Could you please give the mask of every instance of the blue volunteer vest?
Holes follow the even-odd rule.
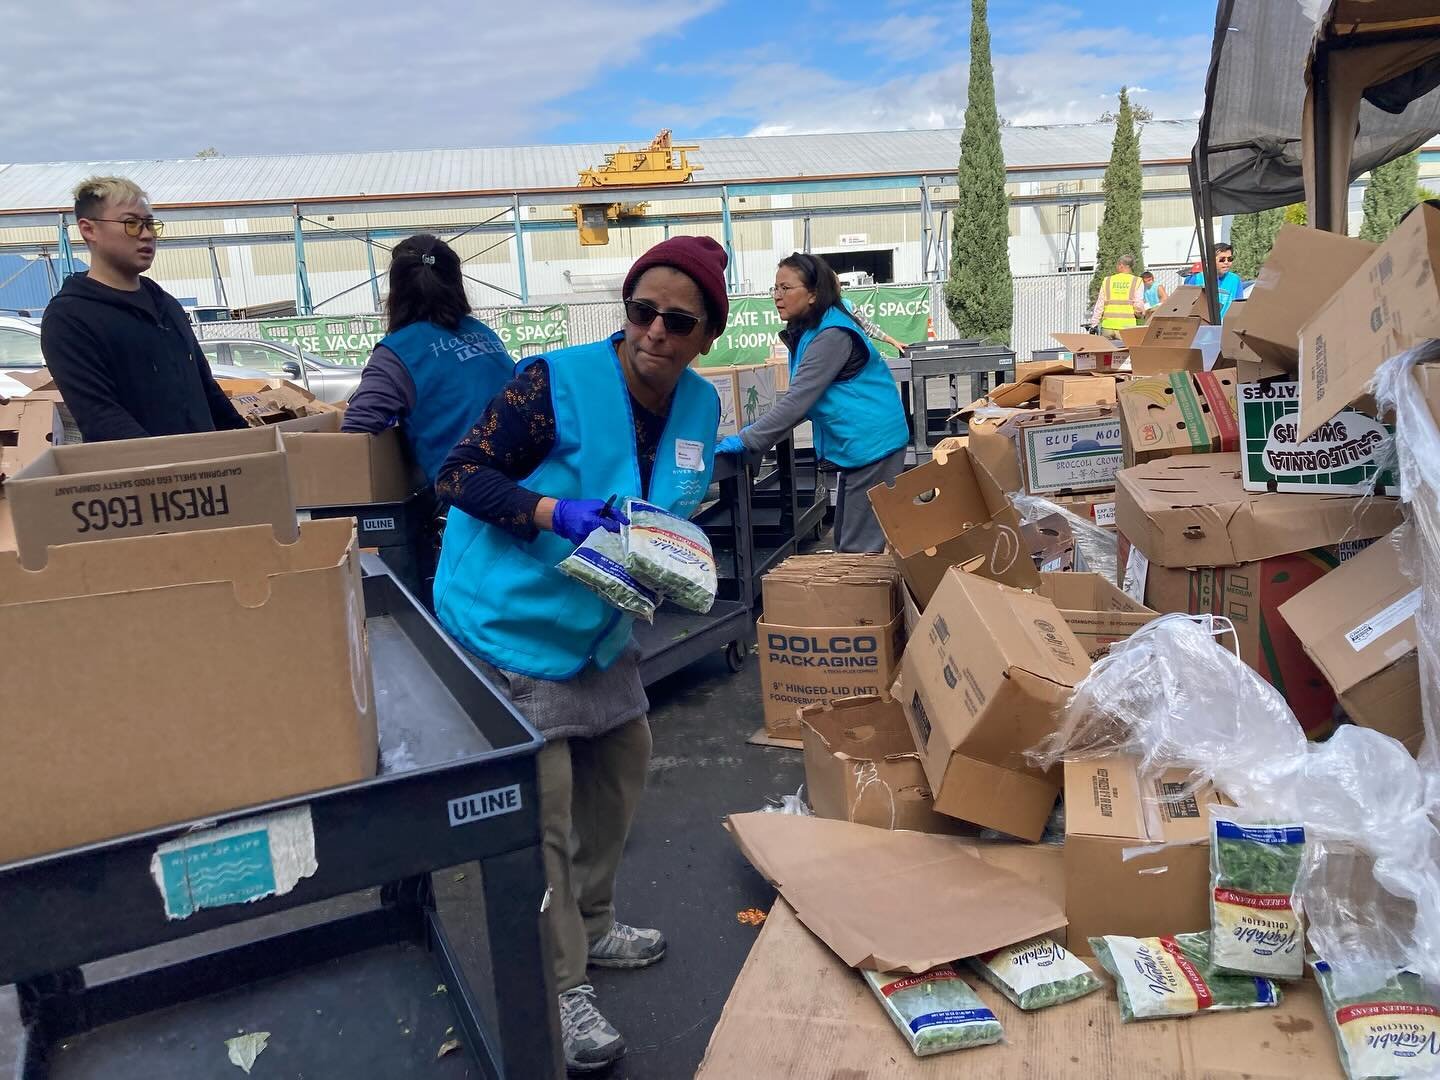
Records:
[[[851,319],[839,307],[832,307],[816,326],[802,335],[791,355],[789,367],[792,377],[799,368],[809,344],[820,331],[831,328],[844,329],[865,344],[869,357],[861,370],[852,380],[832,383],[817,400],[806,415],[813,423],[816,455],[844,469],[860,468],[885,458],[909,443],[909,432],[898,390],[881,354]]]
[[[462,319],[456,334],[430,322],[414,323],[388,335],[378,343],[391,350],[407,369],[415,386],[416,406],[402,424],[402,431],[429,484],[433,485],[444,460],[484,412],[492,398],[514,375],[514,361],[496,334],[482,322],[469,316]]]
[[[601,670],[611,665],[629,641],[632,620],[556,567],[576,546],[546,530],[528,543],[453,506],[448,514],[434,590],[435,608],[441,624],[469,650],[504,670],[553,681],[573,678],[592,660]],[[557,439],[547,458],[521,484],[530,490],[555,499],[642,496],[630,398],[615,347],[619,334],[608,340],[564,349],[546,355]],[[702,377],[687,369],[678,382],[652,472],[648,501],[687,519],[698,508],[709,486],[719,419],[719,395]]]

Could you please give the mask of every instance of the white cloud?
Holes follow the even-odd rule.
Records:
[[[257,0],[194,4],[193,0],[146,0],[128,9],[98,0],[0,0],[0,160],[17,161],[186,156],[211,145],[230,155],[426,146],[469,146],[533,140],[536,132],[565,119],[553,104],[592,85],[611,70],[653,54],[669,36],[722,1],[692,0],[681,6],[656,0],[546,0],[544,7],[451,0],[399,5],[370,0],[293,0],[282,8]]]

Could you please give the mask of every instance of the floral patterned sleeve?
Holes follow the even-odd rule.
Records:
[[[533,516],[541,496],[521,486],[519,481],[534,471],[555,445],[555,417],[550,392],[548,364],[540,358],[504,386],[469,432],[451,452],[439,471],[435,489],[441,500],[455,506],[474,517],[502,528],[527,541],[539,534]]]

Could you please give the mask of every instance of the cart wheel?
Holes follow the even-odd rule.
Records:
[[[748,651],[747,642],[737,640],[729,643],[726,648],[725,653],[726,662],[731,671],[737,673],[742,670]]]

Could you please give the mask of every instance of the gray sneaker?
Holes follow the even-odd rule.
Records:
[[[559,1003],[563,1048],[567,1072],[578,1073],[594,1072],[606,1069],[625,1055],[626,1048],[623,1038],[594,1006],[595,989],[588,984],[560,993]]]
[[[611,968],[638,968],[648,966],[660,960],[666,953],[666,941],[662,933],[653,929],[637,928],[616,922],[607,933],[590,945],[588,954],[589,962],[593,966]]]

